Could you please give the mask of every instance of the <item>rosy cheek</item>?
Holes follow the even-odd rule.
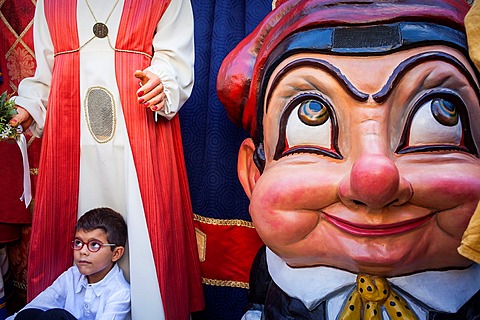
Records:
[[[460,241],[468,225],[474,211],[478,202],[474,201],[474,202],[470,202],[460,207],[445,211],[439,212],[437,219],[437,223],[440,229],[450,236]]]
[[[444,171],[442,174],[432,175],[425,174],[416,176],[416,178],[411,180],[415,196],[415,203],[427,207],[431,207],[440,210],[446,210],[472,204],[477,203],[480,198],[480,174],[469,174],[467,170],[461,172],[453,170],[448,173]]]
[[[447,170],[442,174],[427,176],[418,176],[418,184],[414,182],[415,204],[432,208],[438,212],[437,217],[437,224],[440,229],[450,237],[460,240],[468,224],[480,198],[480,175],[473,171],[469,171],[470,167],[462,170]],[[475,167],[476,172],[480,169]],[[421,183],[421,187],[417,186]]]
[[[257,183],[251,197],[250,210],[254,224],[261,237],[266,243],[275,246],[292,244],[305,238],[318,224],[319,214],[314,210],[307,210],[303,203],[306,197],[304,188],[295,187],[295,180],[290,180],[275,179],[273,182],[265,179],[260,179]]]

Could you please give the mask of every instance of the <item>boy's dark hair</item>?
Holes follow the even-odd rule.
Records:
[[[124,219],[121,214],[110,208],[103,207],[99,208],[91,209],[81,216],[77,222],[75,230],[92,231],[96,229],[103,229],[107,235],[108,242],[115,244],[118,246],[125,246],[127,238],[127,226]]]

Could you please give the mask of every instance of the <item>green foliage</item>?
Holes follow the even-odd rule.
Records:
[[[17,112],[15,106],[14,100],[7,100],[7,92],[4,92],[0,97],[0,140],[11,139],[11,138],[16,139],[19,137],[20,132],[17,128],[10,126],[9,122]]]

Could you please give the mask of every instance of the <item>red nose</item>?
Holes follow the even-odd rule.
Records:
[[[406,180],[401,178],[397,167],[392,160],[380,154],[366,154],[357,159],[352,168],[349,177],[343,181],[340,187],[340,196],[358,204],[362,204],[374,208],[381,208],[394,203],[406,202],[411,196],[411,191],[410,186]]]

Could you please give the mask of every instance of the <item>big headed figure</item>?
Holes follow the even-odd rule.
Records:
[[[464,18],[471,6],[463,0],[397,0],[375,1],[287,0],[277,2],[276,9],[224,60],[218,78],[218,94],[232,121],[243,126],[252,135],[241,145],[238,162],[239,178],[250,200],[250,212],[254,224],[267,249],[259,254],[255,268],[267,267],[268,275],[263,278],[254,277],[260,272],[252,272],[252,291],[259,293],[245,319],[475,319],[480,316],[480,266],[456,251],[480,199],[480,112],[478,71],[469,58]]]

